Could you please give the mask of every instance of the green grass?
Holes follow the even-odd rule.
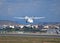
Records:
[[[25,37],[13,36],[0,36],[0,43],[60,43],[60,38],[48,38],[36,37]]]

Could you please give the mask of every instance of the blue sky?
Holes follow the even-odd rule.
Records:
[[[12,18],[15,17],[18,16],[16,17],[23,16],[42,16],[47,18],[39,20],[41,22],[60,22],[60,0],[0,0],[0,20],[8,20],[19,21],[17,22],[21,21],[22,23],[23,19],[22,21],[18,19]]]

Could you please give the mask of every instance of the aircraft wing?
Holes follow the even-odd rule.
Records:
[[[13,18],[20,19],[25,19],[25,17],[15,17]]]
[[[25,16],[27,17],[15,17],[13,18],[22,19],[42,19],[46,17],[31,17]]]
[[[42,19],[46,17],[44,17],[32,17],[32,19]]]

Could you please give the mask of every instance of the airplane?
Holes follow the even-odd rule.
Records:
[[[23,19],[27,21],[25,22],[32,23],[33,23],[34,19],[42,19],[46,17],[39,17],[31,16],[33,17],[26,16],[24,17],[13,17],[17,19]]]

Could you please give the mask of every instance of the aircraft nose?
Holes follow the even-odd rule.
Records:
[[[33,23],[33,19],[28,19],[27,22],[32,23]]]

